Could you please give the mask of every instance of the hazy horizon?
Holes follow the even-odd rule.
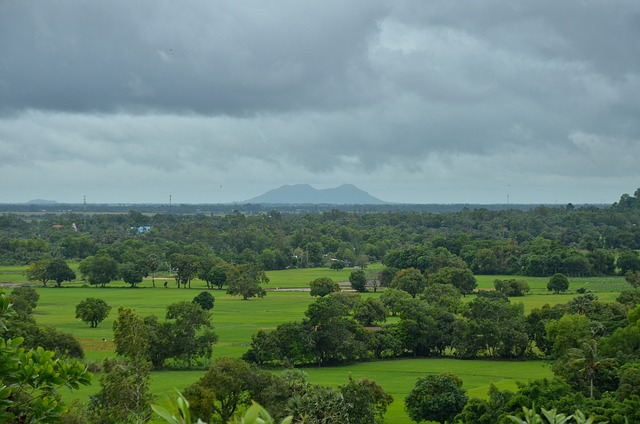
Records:
[[[0,6],[0,202],[21,203],[38,198],[81,203],[84,195],[92,203],[163,203],[172,195],[174,203],[231,203],[249,199],[283,184],[306,183],[321,189],[349,183],[387,202],[415,204],[608,204],[640,187],[640,42],[640,2],[629,0],[612,2],[557,1],[519,2],[504,0],[471,3],[458,0],[323,1],[283,0],[275,4],[256,1],[189,0],[181,3],[151,0],[95,2],[72,0],[29,1],[4,0]]]

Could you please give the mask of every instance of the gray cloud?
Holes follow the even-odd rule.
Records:
[[[631,0],[610,2],[582,1],[522,3],[503,0],[470,4],[462,1],[407,2],[205,1],[114,1],[106,3],[59,0],[39,3],[15,1],[0,2],[0,179],[11,182],[3,188],[6,201],[21,201],[36,197],[77,198],[89,189],[105,201],[163,201],[170,190],[193,202],[243,200],[281,184],[307,182],[323,188],[351,182],[386,200],[410,202],[503,202],[511,189],[513,202],[583,202],[614,201],[622,192],[634,192],[640,176],[634,158],[640,156],[640,44],[640,5]]]

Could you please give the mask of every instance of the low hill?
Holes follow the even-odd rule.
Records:
[[[248,200],[242,203],[263,204],[341,204],[378,205],[387,203],[375,197],[351,184],[344,184],[336,188],[324,189],[317,189],[307,184],[297,184],[293,185],[284,185],[276,189],[271,190],[261,195]]]

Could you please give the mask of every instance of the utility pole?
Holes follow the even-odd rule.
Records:
[[[83,228],[85,232],[87,230],[86,217],[86,195],[83,195]]]

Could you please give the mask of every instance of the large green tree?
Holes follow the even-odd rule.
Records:
[[[55,281],[59,288],[64,281],[71,281],[75,279],[76,275],[75,273],[62,258],[54,258],[52,259],[42,259],[32,263],[29,266],[25,271],[28,280],[42,282],[44,287],[48,281]]]
[[[426,288],[426,280],[420,271],[414,268],[401,269],[395,276],[391,282],[391,288],[403,290],[410,294],[414,298]]]
[[[233,295],[241,295],[245,301],[252,297],[263,297],[266,295],[266,291],[262,288],[262,284],[267,284],[269,280],[264,271],[255,265],[251,264],[247,264],[245,265],[238,265],[231,268],[227,275],[227,280],[228,284],[227,293]]]
[[[436,284],[450,284],[457,288],[464,296],[473,292],[477,286],[477,282],[472,272],[467,267],[447,267],[439,268],[439,270],[429,276],[429,282]]]
[[[76,305],[76,310],[75,317],[89,324],[91,328],[94,328],[107,317],[111,309],[111,307],[104,300],[96,298],[87,298]]]
[[[175,253],[170,256],[170,261],[172,269],[176,274],[175,277],[178,287],[186,287],[190,288],[190,281],[197,276],[198,266],[200,259],[197,255],[189,254]]]
[[[173,347],[171,356],[183,361],[186,365],[190,367],[194,358],[197,357],[208,359],[211,355],[213,344],[217,341],[217,337],[213,330],[211,323],[210,313],[202,308],[198,303],[186,301],[182,301],[171,304],[167,307],[166,318],[174,323],[171,330],[172,342]]]
[[[353,309],[353,318],[359,323],[364,326],[371,326],[375,323],[380,323],[386,321],[386,318],[389,312],[381,300],[376,298],[367,298],[358,302]]]
[[[52,423],[61,421],[61,417],[68,409],[60,399],[58,392],[60,388],[78,389],[82,385],[90,385],[92,376],[83,364],[75,359],[59,359],[54,352],[39,347],[34,349],[26,349],[21,346],[23,341],[21,337],[11,339],[0,338],[0,421],[10,423]],[[14,313],[6,295],[0,291],[0,324],[4,325]]]
[[[414,421],[418,423],[422,421],[435,421],[439,423],[452,423],[455,416],[462,411],[467,402],[468,398],[465,391],[462,387],[463,383],[459,377],[453,374],[440,374],[419,378],[414,387],[405,399],[405,409],[410,418]]]
[[[564,274],[560,273],[555,273],[550,279],[547,284],[548,291],[552,291],[557,294],[561,292],[566,292],[569,286],[569,282],[567,278]]]
[[[115,259],[107,255],[97,255],[95,256],[89,256],[80,263],[79,268],[80,271],[90,284],[95,285],[99,285],[103,287],[108,283],[116,279],[118,271],[118,264]]]
[[[327,277],[319,277],[310,282],[310,292],[311,296],[317,296],[322,297],[327,295],[331,293],[340,291],[340,285],[336,282],[334,282],[331,278]]]
[[[349,276],[349,281],[352,289],[356,290],[356,291],[361,293],[366,291],[367,280],[366,275],[364,271],[360,269],[351,272]]]
[[[126,262],[118,266],[118,274],[123,281],[127,283],[132,287],[134,287],[143,281],[143,280],[148,274],[148,270],[142,263],[130,262]]]
[[[188,400],[194,416],[206,421],[214,420],[223,424],[228,423],[240,407],[251,404],[251,393],[254,388],[256,376],[260,371],[255,367],[240,359],[225,357],[218,357],[208,369],[203,377],[184,391],[184,395]]]

